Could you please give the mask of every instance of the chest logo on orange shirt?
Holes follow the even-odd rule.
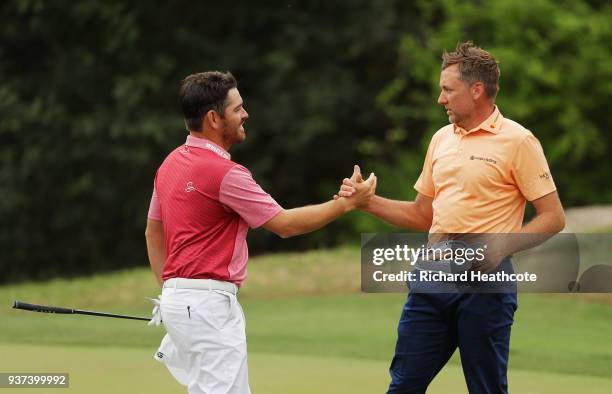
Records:
[[[188,192],[188,193],[193,191],[194,189],[195,191],[195,187],[193,186],[193,182],[187,182],[186,186],[185,191]]]
[[[470,160],[478,160],[490,163],[496,164],[498,162],[494,159],[485,157],[480,157],[472,155],[470,156]]]

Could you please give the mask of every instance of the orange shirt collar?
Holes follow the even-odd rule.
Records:
[[[483,130],[496,134],[500,131],[502,124],[503,116],[496,105],[493,113],[479,125],[474,128],[467,131],[453,123],[453,129],[455,133],[460,133],[466,135],[476,131]]]

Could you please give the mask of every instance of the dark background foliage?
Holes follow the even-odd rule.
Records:
[[[355,163],[378,174],[380,194],[398,198],[414,198],[413,185],[421,169],[423,154],[432,133],[447,122],[436,102],[441,51],[469,38],[492,52],[503,69],[498,104],[504,115],[525,125],[542,141],[565,206],[612,202],[611,166],[609,162],[612,86],[612,8],[605,2],[536,0],[483,2],[450,0],[408,2],[397,0],[231,2],[222,3],[176,1],[153,5],[143,1],[10,1],[0,5],[0,265],[2,282],[82,274],[147,263],[143,235],[154,172],[167,153],[185,140],[177,93],[181,79],[190,73],[212,69],[233,71],[250,114],[246,142],[232,150],[233,159],[249,167],[260,184],[286,208],[328,200]],[[359,233],[387,229],[366,215],[354,213],[311,235],[283,241],[261,229],[250,233],[251,252],[309,248],[358,241]]]

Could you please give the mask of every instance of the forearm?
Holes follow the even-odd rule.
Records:
[[[431,224],[431,216],[419,209],[418,205],[414,202],[393,200],[384,198],[379,196],[375,196],[364,210],[366,212],[392,225],[402,228],[409,228],[421,231],[429,231]]]
[[[355,209],[362,207],[367,206],[375,193],[377,180],[373,172],[366,181],[361,182],[357,185],[353,185],[352,188],[355,193],[351,198],[337,197],[330,201],[320,204],[301,207],[287,210],[283,210],[262,226],[268,230],[271,231],[284,238],[302,234],[317,230],[346,213]]]
[[[282,211],[274,220],[275,228],[270,230],[275,232],[283,238],[304,234],[318,229],[322,227],[348,212],[352,209],[345,198],[341,198],[337,200],[332,200],[321,204],[305,206]],[[269,229],[268,226],[263,226]]]
[[[166,255],[164,239],[163,227],[161,231],[157,228],[153,229],[148,224],[145,235],[146,239],[147,251],[150,265],[153,273],[160,287],[162,286],[162,273]]]
[[[563,230],[565,223],[563,212],[543,212],[538,214],[529,222],[522,227],[520,231],[521,234],[547,234],[551,236]]]
[[[159,240],[153,240],[147,237],[147,249],[149,260],[150,265],[153,273],[158,283],[161,288],[162,282],[162,275],[163,267],[165,260],[165,248],[163,244],[163,238],[161,241],[161,246]]]
[[[560,218],[557,213],[549,212],[544,212],[537,215],[528,223],[523,226],[517,235],[511,234],[506,236],[509,237],[508,242],[504,242],[506,246],[507,255],[533,248],[541,244],[562,230],[564,226],[564,218]]]

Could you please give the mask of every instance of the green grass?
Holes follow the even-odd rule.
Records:
[[[173,379],[162,364],[152,360],[151,351],[141,348],[131,348],[62,346],[2,345],[4,360],[0,362],[0,368],[6,372],[41,371],[70,373],[70,389],[35,389],[32,393],[86,393],[90,394],[115,393],[182,393],[187,391]],[[387,362],[364,359],[271,354],[251,352],[249,356],[250,382],[253,393],[279,394],[344,393],[383,393],[388,381]],[[513,369],[509,374],[511,392],[521,393],[588,394],[607,393],[612,390],[612,380],[592,377],[587,378],[577,375],[529,371]],[[428,393],[448,393],[465,392],[462,373],[459,366],[449,364],[433,382]],[[4,390],[3,392],[27,393],[26,389]],[[10,356],[10,363],[7,363],[6,356]]]
[[[388,382],[387,370],[395,341],[397,320],[405,298],[405,294],[363,294],[359,292],[359,250],[352,248],[341,248],[329,251],[264,256],[252,259],[249,266],[249,279],[240,296],[247,319],[250,377],[254,393],[362,393],[383,392]],[[47,315],[9,309],[13,298],[31,302],[143,315],[150,314],[150,305],[144,298],[158,293],[151,273],[144,268],[93,277],[0,287],[0,371],[65,371],[71,373],[71,392],[143,392],[185,392],[152,356],[164,332],[162,328],[147,327],[145,323],[83,316]],[[606,393],[612,391],[612,304],[606,295],[596,298],[577,295],[543,295],[521,294],[512,335],[510,362],[510,382],[514,392],[529,393]],[[450,363],[436,379],[429,393],[465,392],[457,353]]]

